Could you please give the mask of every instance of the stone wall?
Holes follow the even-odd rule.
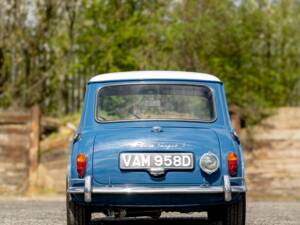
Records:
[[[0,193],[22,193],[27,190],[30,183],[30,178],[32,171],[31,167],[32,161],[31,155],[32,153],[34,137],[35,137],[33,126],[33,117],[31,112],[24,113],[8,112],[0,112],[0,172],[1,176],[0,183]],[[36,147],[34,150],[36,151]]]
[[[255,140],[255,144],[252,150],[245,152],[247,181],[248,187],[248,195],[261,199],[281,199],[300,200],[300,115],[300,107],[285,107],[279,109],[275,114],[262,121],[262,123],[253,128],[252,132]]]

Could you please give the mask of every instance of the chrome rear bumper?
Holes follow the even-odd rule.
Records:
[[[232,193],[241,193],[246,192],[247,189],[245,185],[244,178],[238,177],[230,178],[227,174],[223,178],[223,186],[200,186],[178,187],[92,187],[91,177],[89,176],[85,177],[84,182],[84,187],[69,187],[67,192],[71,194],[84,194],[84,199],[87,203],[92,201],[92,193],[95,194],[203,194],[224,193],[224,197],[225,201],[231,201],[232,197]],[[230,182],[234,180],[241,180],[244,185],[238,186],[232,186]]]

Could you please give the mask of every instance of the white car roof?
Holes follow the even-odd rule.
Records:
[[[155,80],[159,79],[160,80],[187,80],[206,81],[221,82],[220,79],[215,76],[209,74],[193,72],[175,71],[134,71],[130,72],[122,72],[108,73],[95,76],[91,78],[89,82],[107,82],[112,81],[133,80]]]

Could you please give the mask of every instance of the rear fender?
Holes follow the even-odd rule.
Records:
[[[77,155],[80,153],[84,154],[87,158],[86,171],[85,175],[88,176],[92,176],[93,168],[92,164],[93,162],[93,152],[94,138],[94,134],[90,132],[88,133],[82,133],[80,134],[78,139],[76,142],[72,143],[69,157],[68,168],[68,180],[69,186],[74,186],[83,185],[83,179],[80,179],[77,173],[76,162]]]
[[[240,143],[237,142],[231,132],[226,130],[220,129],[215,129],[215,131],[219,139],[220,147],[222,156],[220,160],[221,160],[222,168],[223,175],[229,175],[227,157],[230,152],[234,152],[238,157],[238,168],[237,173],[235,177],[244,177],[244,162],[243,149]]]

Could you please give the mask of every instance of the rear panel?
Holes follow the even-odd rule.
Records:
[[[111,185],[136,185],[136,184],[153,186],[160,185],[222,185],[222,175],[228,174],[226,157],[229,151],[237,152],[241,161],[242,157],[238,144],[233,141],[231,134],[232,129],[228,117],[228,113],[224,95],[223,84],[216,82],[198,82],[168,81],[148,81],[146,82],[153,83],[206,85],[213,91],[214,95],[216,111],[216,121],[204,123],[183,121],[144,121],[100,123],[95,120],[95,106],[97,91],[102,87],[120,82],[102,83],[92,83],[88,85],[80,128],[81,137],[73,146],[71,159],[70,173],[72,178],[77,178],[76,169],[76,155],[81,152],[88,156],[87,174],[93,176],[94,186]],[[157,177],[150,175],[148,171],[144,170],[136,171],[125,171],[120,169],[119,164],[119,157],[121,152],[140,153],[192,153],[194,157],[194,169],[187,171],[168,171],[162,176]],[[220,160],[220,167],[218,171],[211,175],[204,174],[200,169],[199,164],[199,160],[202,155],[209,151],[216,154]],[[156,126],[161,127],[164,132],[154,133],[150,130]],[[129,81],[120,83],[124,84],[139,83],[135,81]],[[238,175],[243,175],[242,166],[239,167]]]

